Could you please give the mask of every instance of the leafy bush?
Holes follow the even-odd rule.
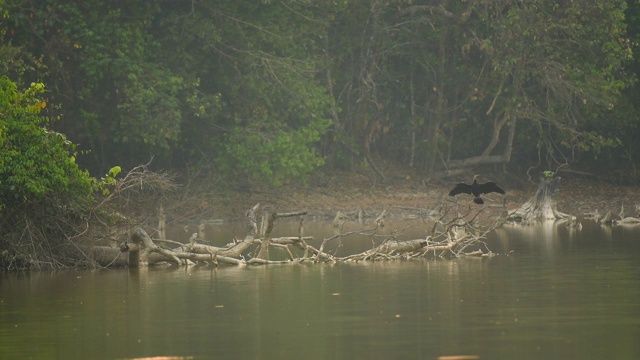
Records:
[[[91,207],[94,203],[93,190],[108,185],[98,183],[78,167],[75,161],[75,145],[66,139],[64,135],[46,128],[50,119],[39,115],[48,103],[38,97],[44,92],[44,84],[32,83],[30,87],[22,92],[7,76],[1,76],[0,81],[0,264],[4,268],[46,267],[53,268],[64,266],[81,258],[76,252],[78,247],[69,240],[86,231]]]
[[[18,91],[17,86],[4,75],[0,80],[0,147],[0,198],[3,204],[10,204],[14,205],[40,199],[54,193],[65,193],[77,200],[90,200],[93,188],[93,183],[88,173],[79,169],[75,161],[75,145],[66,139],[64,135],[46,128],[49,120],[39,115],[42,109],[46,107],[46,102],[37,97],[44,91],[44,83],[32,83],[30,87],[23,92]]]

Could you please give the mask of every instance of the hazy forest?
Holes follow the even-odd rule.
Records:
[[[265,183],[275,187],[291,182],[303,183],[316,171],[367,169],[384,180],[379,170],[385,162],[410,167],[427,177],[455,176],[477,166],[546,170],[562,168],[598,175],[604,180],[637,185],[640,153],[639,59],[640,0],[548,1],[506,0],[356,0],[322,1],[300,0],[143,0],[131,1],[73,0],[0,0],[0,248],[2,263],[19,267],[35,263],[27,254],[53,254],[73,240],[98,234],[109,237],[116,224],[132,220],[118,210],[131,199],[125,193],[135,182],[146,181],[136,191],[158,193],[197,174],[219,185]],[[67,263],[63,255],[45,265],[53,267]]]

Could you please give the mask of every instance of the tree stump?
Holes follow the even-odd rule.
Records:
[[[535,221],[546,220],[569,219],[573,218],[571,215],[563,213],[557,210],[557,205],[554,196],[559,190],[559,182],[562,178],[546,175],[541,178],[537,191],[534,196],[521,206],[509,214],[508,219],[516,222],[529,223]]]

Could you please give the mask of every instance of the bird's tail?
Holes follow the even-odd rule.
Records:
[[[479,197],[475,197],[473,201],[475,202],[473,203],[480,204],[484,204],[484,203],[483,199]]]

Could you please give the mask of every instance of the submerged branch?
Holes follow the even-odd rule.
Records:
[[[176,246],[175,242],[163,240],[165,246],[175,245],[171,249],[156,245],[153,239],[141,228],[136,228],[128,241],[123,244],[121,250],[129,253],[129,266],[144,266],[163,262],[180,265],[185,265],[203,262],[217,266],[221,264],[238,265],[264,265],[287,264],[310,260],[316,262],[349,262],[406,259],[449,256],[454,257],[468,255],[484,255],[490,253],[482,250],[487,248],[482,241],[487,234],[503,224],[499,217],[480,219],[487,208],[483,207],[461,214],[453,211],[449,206],[443,206],[440,210],[441,216],[425,229],[430,234],[423,239],[400,240],[401,232],[394,232],[388,236],[381,233],[384,227],[384,211],[376,220],[371,228],[348,231],[343,230],[346,219],[345,215],[338,212],[333,222],[334,236],[323,239],[319,249],[308,244],[314,237],[304,236],[304,218],[306,211],[280,213],[274,212],[263,218],[264,235],[258,237],[257,212],[260,204],[256,204],[246,214],[247,221],[245,238],[241,241],[233,242],[221,247],[212,246],[198,243],[198,235],[194,233],[188,244],[180,244]],[[367,236],[371,238],[374,245],[371,249],[355,254],[340,257],[334,254],[327,253],[324,249],[327,243],[337,240],[341,241],[353,236]],[[300,216],[298,235],[272,238],[271,234],[278,219],[286,218]],[[269,248],[282,251],[288,260],[275,260],[270,257]],[[257,256],[245,261],[245,257],[256,247]]]

